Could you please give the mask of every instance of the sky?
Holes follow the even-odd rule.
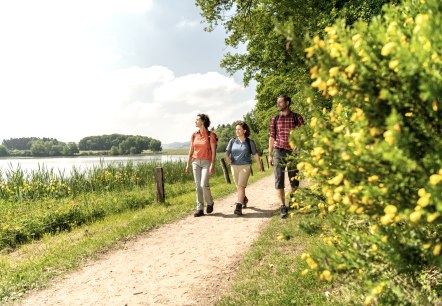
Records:
[[[188,141],[195,128],[194,119],[199,112],[208,114],[214,127],[240,119],[255,106],[255,86],[244,88],[241,75],[231,76],[219,66],[220,60],[229,49],[224,45],[225,31],[221,28],[213,32],[205,32],[199,10],[191,0],[0,0],[0,142],[4,139],[26,137],[52,137],[64,142],[77,142],[87,136],[111,134],[140,135],[160,140],[163,144]]]

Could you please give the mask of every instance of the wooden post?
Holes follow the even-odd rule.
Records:
[[[157,167],[155,168],[154,169],[155,182],[156,192],[156,201],[159,202],[164,202],[165,200],[164,181],[163,168],[161,167]]]
[[[267,168],[269,169],[270,168],[267,155],[264,155],[265,161],[266,159]]]
[[[231,184],[231,182],[227,168],[226,163],[224,158],[220,158],[222,159],[220,160],[222,169],[225,179],[226,183]]]
[[[261,156],[259,159],[260,164],[260,168],[263,172],[265,170],[264,167],[263,162]]]

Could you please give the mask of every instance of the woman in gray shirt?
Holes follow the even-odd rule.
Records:
[[[242,208],[245,208],[248,200],[245,194],[245,189],[247,186],[248,179],[251,173],[251,166],[252,162],[251,155],[253,155],[259,167],[259,171],[263,171],[260,166],[259,156],[257,154],[255,142],[249,139],[250,131],[248,126],[244,121],[239,121],[236,125],[236,138],[230,140],[226,149],[226,158],[228,163],[230,163],[233,176],[237,189],[237,200],[234,212],[237,215],[242,215]]]

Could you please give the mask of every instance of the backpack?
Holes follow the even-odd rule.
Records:
[[[295,127],[299,126],[299,117],[298,119],[299,114],[297,113],[292,112],[293,118],[295,125]],[[274,125],[275,137],[276,139],[277,131],[277,123],[279,118],[279,114],[274,117]]]

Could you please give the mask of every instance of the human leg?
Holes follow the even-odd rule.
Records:
[[[192,162],[192,167],[193,171],[194,179],[196,194],[196,210],[194,216],[199,216],[203,215],[204,203],[203,194],[203,190],[201,186],[202,168],[200,164],[200,160],[196,160]]]
[[[287,217],[288,213],[288,209],[285,203],[285,189],[284,191],[285,183],[285,175],[284,171],[286,167],[285,160],[287,154],[285,150],[276,149],[275,152],[274,159],[273,163],[274,163],[275,187],[277,196],[281,204],[280,209],[280,214],[281,218]]]
[[[210,188],[209,180],[210,176],[209,169],[210,165],[210,161],[206,160],[202,160],[201,163],[202,168],[201,173],[201,186],[203,193],[207,206],[207,213],[211,213],[213,211],[213,207],[214,203]]]

